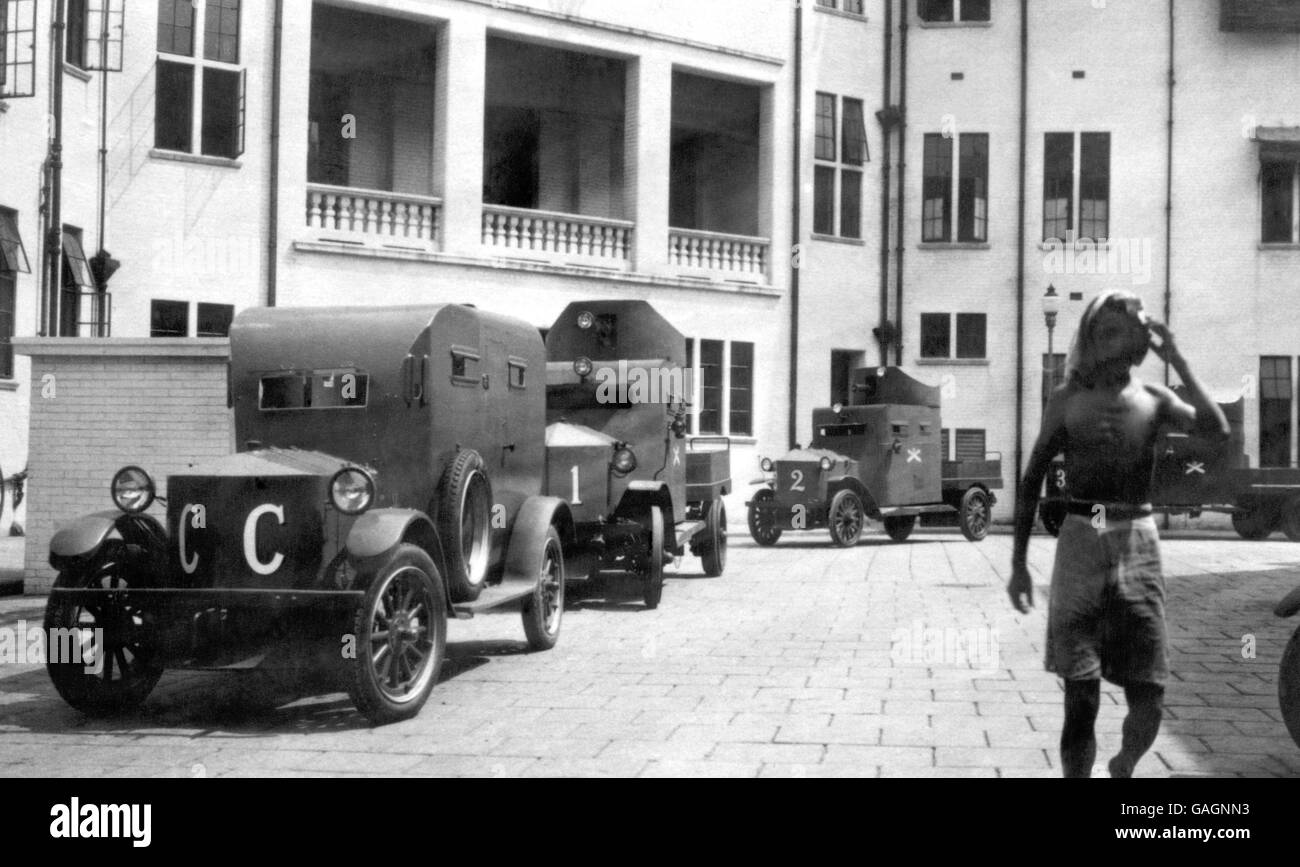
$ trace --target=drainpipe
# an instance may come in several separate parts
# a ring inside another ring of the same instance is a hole
[[[1014,490],[1019,491],[1023,461],[1025,321],[1026,202],[1027,140],[1028,31],[1028,0],[1021,0],[1020,17],[1020,83],[1018,199],[1018,250],[1016,293],[1016,367]]]
[[[49,206],[45,242],[45,263],[43,272],[42,311],[46,317],[43,321],[43,336],[59,336],[60,285],[62,273],[62,223],[61,204],[63,156],[63,91],[64,39],[66,24],[64,2],[55,2],[54,8],[52,67],[52,104],[53,128],[48,157],[49,175]]]
[[[905,146],[907,102],[908,1],[900,0],[899,23],[900,34],[899,47],[899,100],[897,120],[899,149],[897,187],[898,191],[897,224],[895,324],[894,331],[895,366],[903,366],[903,309],[905,242],[905,208],[906,194],[905,185],[906,153]]]
[[[276,0],[274,14],[273,50],[271,86],[271,105],[269,175],[269,203],[267,243],[267,307],[275,307],[277,302],[278,252],[278,213],[281,107],[281,84],[284,0]]]
[[[1165,263],[1165,283],[1163,317],[1166,324],[1170,323],[1172,300],[1172,209],[1174,154],[1175,94],[1176,81],[1175,72],[1175,16],[1173,0],[1168,1],[1168,53],[1169,57],[1167,111],[1167,156],[1165,226],[1166,236]],[[1170,366],[1167,360],[1164,364],[1164,382],[1168,386],[1170,382]]]
[[[792,180],[793,193],[792,202],[792,232],[795,254],[791,262],[790,282],[791,292],[789,375],[788,387],[790,404],[787,434],[789,448],[793,448],[797,440],[798,424],[799,305],[800,285],[800,251],[803,239],[801,223],[802,168],[801,144],[802,126],[802,79],[803,53],[802,0],[795,1],[794,59],[793,163]]]
[[[876,333],[880,350],[880,366],[888,365],[889,339],[890,331],[888,327],[890,194],[892,150],[892,114],[890,110],[892,96],[893,0],[885,0],[884,5],[883,55],[884,59],[882,100],[879,117],[882,130],[882,177],[880,197],[880,230],[879,323]]]

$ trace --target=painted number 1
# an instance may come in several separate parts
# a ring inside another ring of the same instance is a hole
[[[580,492],[580,471],[579,466],[575,465],[571,468],[572,484],[572,492],[571,505],[581,505]]]

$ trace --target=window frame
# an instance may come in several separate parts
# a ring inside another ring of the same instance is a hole
[[[1300,159],[1289,161],[1277,159],[1271,159],[1261,163],[1259,175],[1259,188],[1260,214],[1259,218],[1260,244],[1264,246],[1277,246],[1288,247],[1300,244]],[[1277,167],[1287,169],[1289,179],[1287,200],[1287,237],[1281,240],[1267,238],[1265,230],[1267,225],[1265,220],[1267,203],[1265,181],[1269,169]]]
[[[930,4],[923,0],[918,0],[916,11],[917,17],[923,24],[934,25],[966,25],[971,26],[990,25],[992,21],[992,3],[988,0],[978,0],[978,2],[987,2],[988,8],[987,17],[977,18],[967,18],[967,4],[976,0],[948,0],[951,4],[951,13],[949,17],[928,17],[925,10],[930,9]]]
[[[691,404],[689,410],[689,431],[691,436],[723,436],[742,439],[754,439],[758,424],[757,375],[758,345],[751,341],[688,337],[686,341],[686,366],[691,377]],[[717,365],[709,364],[708,369],[718,368],[718,385],[706,385],[705,366],[703,359],[705,344],[716,345],[720,352]],[[749,355],[749,364],[747,368],[742,364],[739,369],[748,369],[748,386],[735,384],[736,358],[734,350],[736,345],[745,346]],[[706,388],[718,390],[718,405],[714,408],[705,408]],[[709,430],[701,422],[705,412],[717,413],[717,430]],[[749,431],[737,431],[735,423],[736,412],[748,414]],[[736,409],[735,398],[738,393],[748,393],[748,409]]]
[[[21,237],[18,211],[0,206],[0,272],[24,273],[31,274],[30,262]],[[18,255],[11,263],[9,256],[5,252],[5,241],[9,243],[9,249]],[[23,267],[16,267],[19,263]]]
[[[986,132],[966,132],[962,133],[925,133],[922,141],[921,243],[927,245],[988,244],[991,203],[989,184],[991,134]],[[942,203],[941,212],[937,216],[931,206],[935,203]],[[974,181],[967,190],[967,180]]]
[[[189,327],[190,301],[173,299],[151,298],[150,303],[150,339],[183,338],[189,338]],[[158,315],[163,305],[173,305],[175,309],[179,309],[184,311],[183,319],[184,327],[180,334],[168,333],[157,333],[162,330],[154,326]]]
[[[89,70],[88,59],[88,46],[89,0],[53,0],[65,3],[64,63],[83,71]]]
[[[37,50],[39,41],[36,37],[36,0],[0,0],[0,100],[35,97]],[[13,44],[13,54],[9,54],[10,40]],[[13,19],[13,27],[8,23],[11,15]]]
[[[918,358],[927,363],[951,362],[968,363],[988,361],[988,313],[981,311],[964,311],[960,312],[923,312],[919,314],[918,331],[920,338],[918,349]],[[975,319],[982,319],[983,330],[982,343],[983,355],[967,354],[963,352],[962,321],[970,322]],[[942,327],[944,355],[935,354],[938,337],[937,333],[926,334]]]
[[[1294,459],[1292,444],[1295,434],[1294,416],[1296,399],[1294,372],[1290,355],[1261,355],[1259,372],[1258,463],[1259,467],[1290,467]],[[1266,405],[1285,404],[1285,413],[1280,417],[1276,426],[1284,429],[1284,436],[1273,444],[1269,452],[1265,450],[1265,432],[1273,429],[1274,425],[1265,426]],[[1266,397],[1270,383],[1281,386],[1281,397]],[[1265,363],[1272,363],[1274,373],[1266,376]],[[1285,377],[1277,373],[1279,363],[1285,367]],[[1284,456],[1280,462],[1272,456],[1276,453]]]
[[[215,302],[197,302],[196,309],[195,334],[196,338],[225,338],[229,336],[229,328],[235,312],[235,305]],[[219,312],[225,319],[225,332],[219,332],[212,329],[204,329],[205,319],[205,307],[209,315],[213,312]]]
[[[817,90],[816,118],[814,131],[813,194],[813,236],[825,238],[835,238],[853,242],[864,242],[864,204],[865,165],[871,161],[865,121],[865,100]],[[848,190],[849,183],[856,187],[856,210],[851,219],[845,219],[846,209],[853,199]],[[848,105],[854,105],[859,116],[852,124],[856,129],[850,130]],[[829,133],[824,126],[828,121],[831,127]],[[824,109],[828,104],[830,108],[829,116]],[[859,134],[850,140],[850,132]],[[855,146],[851,155],[850,144]]]
[[[0,380],[11,381],[15,379],[16,372],[12,342],[16,328],[17,282],[17,272],[10,270],[0,271]]]
[[[1112,231],[1113,211],[1111,207],[1113,184],[1113,134],[1109,131],[1044,132],[1043,158],[1042,241],[1044,245],[1087,243],[1102,245],[1108,243]],[[1099,219],[1094,216],[1087,218],[1090,223],[1104,222],[1106,238],[1089,237],[1083,233],[1084,219],[1084,194],[1096,180],[1085,168],[1084,149],[1086,141],[1105,141],[1105,170],[1101,177],[1105,185],[1105,200],[1092,198],[1088,201],[1105,201],[1105,216]],[[1049,175],[1049,163],[1060,162],[1060,155],[1049,161],[1051,140],[1060,143],[1069,138],[1069,180],[1059,171]],[[1048,201],[1060,201],[1061,183],[1066,180],[1067,204],[1064,219],[1066,225],[1064,234],[1049,232],[1049,223],[1058,228],[1062,216],[1048,216]],[[1049,191],[1059,194],[1049,199]]]
[[[247,130],[247,69],[241,63],[243,56],[243,15],[246,9],[243,0],[206,0],[202,6],[193,5],[187,0],[160,0],[159,39],[155,72],[155,82],[162,63],[191,69],[187,148],[182,150],[159,143],[158,118],[163,101],[155,95],[154,150],[236,162],[245,154]],[[207,28],[210,8],[217,2],[236,2],[236,10],[234,63],[207,57]],[[187,7],[191,8],[189,54],[176,50],[174,33],[168,49],[162,43],[161,9],[169,2],[174,10]],[[225,105],[215,102],[217,78],[237,74]],[[224,136],[216,133],[227,125],[230,129]],[[231,147],[223,149],[216,146],[228,141]],[[222,117],[228,109],[229,116]]]

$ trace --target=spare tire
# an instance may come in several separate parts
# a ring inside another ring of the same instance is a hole
[[[491,556],[491,523],[492,501],[491,488],[481,456],[474,450],[460,451],[445,471],[438,489],[437,527],[446,562],[447,585],[451,601],[455,603],[472,602],[478,598],[486,582]]]

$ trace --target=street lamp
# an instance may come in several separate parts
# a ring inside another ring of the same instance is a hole
[[[1061,298],[1053,285],[1049,284],[1041,303],[1048,334],[1048,360],[1050,367],[1050,380],[1052,389],[1056,387],[1056,364],[1054,356],[1054,331],[1061,304]]]

